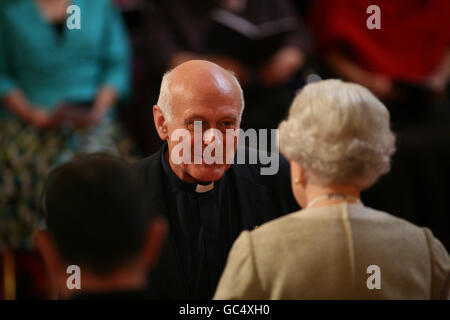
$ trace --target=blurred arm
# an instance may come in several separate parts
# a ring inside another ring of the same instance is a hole
[[[151,68],[154,73],[162,73],[168,69],[172,69],[180,64],[190,60],[197,59],[209,60],[220,65],[224,68],[234,72],[241,82],[245,82],[248,77],[248,71],[246,66],[239,61],[230,57],[220,56],[206,56],[193,51],[193,48],[189,48],[176,36],[174,17],[171,13],[176,12],[181,12],[184,8],[179,1],[154,1],[154,10],[148,19],[148,49],[151,56]],[[178,28],[182,23],[178,22]]]
[[[18,90],[17,86],[13,80],[9,73],[7,61],[8,59],[8,44],[5,32],[7,29],[4,22],[3,13],[4,9],[0,7],[0,77],[0,95],[1,101],[3,105],[14,113],[21,118],[25,118],[28,110],[28,103],[24,95]]]
[[[103,59],[104,71],[102,84],[98,91],[94,105],[94,111],[102,115],[117,102],[118,98],[123,98],[128,95],[130,88],[130,52],[128,39],[123,22],[119,13],[112,5],[107,2],[106,9],[105,36],[104,40],[105,46]]]
[[[256,267],[250,232],[244,230],[235,242],[229,254],[228,260],[214,296],[214,300],[234,300],[263,299],[267,299],[263,291]]]
[[[438,67],[435,71],[426,81],[426,83],[431,90],[437,93],[443,92],[446,88],[450,77],[450,48],[448,48],[441,61]]]
[[[312,49],[312,37],[310,32],[308,28],[300,17],[297,13],[296,9],[292,4],[291,0],[277,0],[276,2],[280,16],[295,19],[297,22],[297,26],[296,31],[286,37],[283,47],[295,47],[304,54],[309,54]]]
[[[290,0],[281,0],[274,3],[273,9],[280,18],[289,18],[294,19],[297,23],[296,31],[285,37],[282,45],[279,49],[262,67],[260,71],[260,78],[263,84],[267,86],[275,86],[289,82],[301,68],[304,64],[306,57],[306,53],[310,52],[312,47],[310,34],[298,15]]]
[[[391,79],[386,76],[379,74],[374,74],[365,70],[341,54],[336,51],[329,53],[326,57],[327,62],[333,72],[346,80],[358,83],[366,87],[376,95],[382,98],[388,97],[392,94],[394,85]]]
[[[3,16],[3,8],[0,8],[0,85],[0,101],[3,106],[17,116],[17,117],[30,124],[39,127],[44,126],[48,118],[47,114],[42,110],[32,107],[23,92],[18,87],[11,76],[7,61],[8,61],[8,41],[6,32],[7,28]]]
[[[431,272],[432,281],[431,294],[431,299],[435,299],[450,300],[450,259],[449,255],[446,250],[442,244],[438,239],[434,237],[433,233],[427,228],[423,228],[427,241],[428,247],[430,252]]]
[[[172,24],[173,19],[170,14],[170,5],[173,1],[152,1],[153,5],[153,10],[147,19],[147,27],[146,42],[149,56],[151,56],[150,62],[152,71],[160,73],[179,64],[189,60],[194,59],[197,55],[187,50],[180,45],[175,36]]]

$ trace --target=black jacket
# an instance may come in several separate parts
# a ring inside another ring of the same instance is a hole
[[[290,182],[290,172],[288,163],[280,154],[279,169],[277,174],[271,176],[260,174],[261,164],[233,164],[229,169],[230,181],[234,186],[239,196],[238,201],[239,213],[241,220],[242,230],[250,230],[266,222],[288,213],[298,210],[299,208],[292,194]],[[157,266],[151,271],[149,285],[152,299],[190,299],[188,287],[177,252],[173,233],[170,229]],[[168,217],[168,211],[163,182],[164,174],[160,158],[160,151],[151,156],[137,162],[132,165],[134,169],[143,180],[152,213]],[[246,154],[257,151],[247,149]]]

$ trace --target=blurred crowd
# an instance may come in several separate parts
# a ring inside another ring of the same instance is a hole
[[[446,0],[406,0],[386,1],[352,0],[162,0],[2,0],[0,7],[0,250],[16,256],[17,273],[23,272],[23,296],[40,295],[46,285],[31,273],[40,273],[39,257],[33,250],[32,233],[44,222],[40,204],[45,177],[50,169],[79,153],[106,151],[133,160],[152,154],[162,146],[153,124],[152,106],[156,103],[163,73],[183,62],[194,59],[210,60],[234,72],[243,87],[246,105],[242,128],[275,129],[286,114],[293,97],[306,83],[332,77],[359,83],[368,88],[385,103],[391,114],[393,126],[399,137],[399,152],[394,159],[393,172],[367,195],[367,202],[418,223],[429,226],[448,248],[450,244],[448,232],[450,205],[445,195],[449,189],[445,179],[450,177],[446,164],[450,163],[450,106],[449,89],[450,67],[450,2]],[[81,7],[81,30],[69,30],[65,27],[66,9],[70,2]],[[375,3],[381,8],[381,29],[368,29],[366,8]],[[434,215],[421,216],[431,202]],[[25,292],[31,287],[35,288],[33,293]]]

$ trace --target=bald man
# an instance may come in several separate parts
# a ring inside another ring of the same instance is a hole
[[[165,216],[169,222],[169,234],[158,265],[150,276],[150,286],[156,298],[181,299],[211,299],[225,265],[229,250],[241,231],[251,229],[270,220],[299,209],[291,193],[288,162],[280,157],[278,173],[271,175],[261,175],[261,164],[240,164],[227,162],[236,158],[237,140],[233,134],[240,126],[244,103],[242,89],[234,75],[214,63],[198,60],[194,60],[183,63],[165,74],[162,81],[158,103],[153,108],[154,123],[159,136],[165,143],[159,152],[136,163],[134,167],[147,185],[153,211]],[[215,150],[209,154],[216,160],[211,162],[206,159],[206,152],[211,149]],[[257,151],[245,149],[247,163],[249,153]]]

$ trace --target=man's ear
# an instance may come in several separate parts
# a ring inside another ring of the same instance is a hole
[[[56,247],[55,242],[52,236],[47,232],[43,231],[39,231],[35,236],[35,243],[41,254],[46,266],[48,271],[51,284],[51,291],[50,298],[54,299],[57,298],[59,289],[61,285],[60,281],[65,275],[65,265]]]
[[[164,117],[164,116],[158,105],[154,105],[153,108],[153,115],[155,127],[158,133],[158,134],[163,141],[167,140],[169,137],[167,122]]]
[[[146,239],[144,244],[141,261],[144,265],[144,268],[148,270],[154,267],[157,262],[164,242],[166,238],[168,227],[166,220],[162,218],[154,218],[149,224],[147,231]]]

